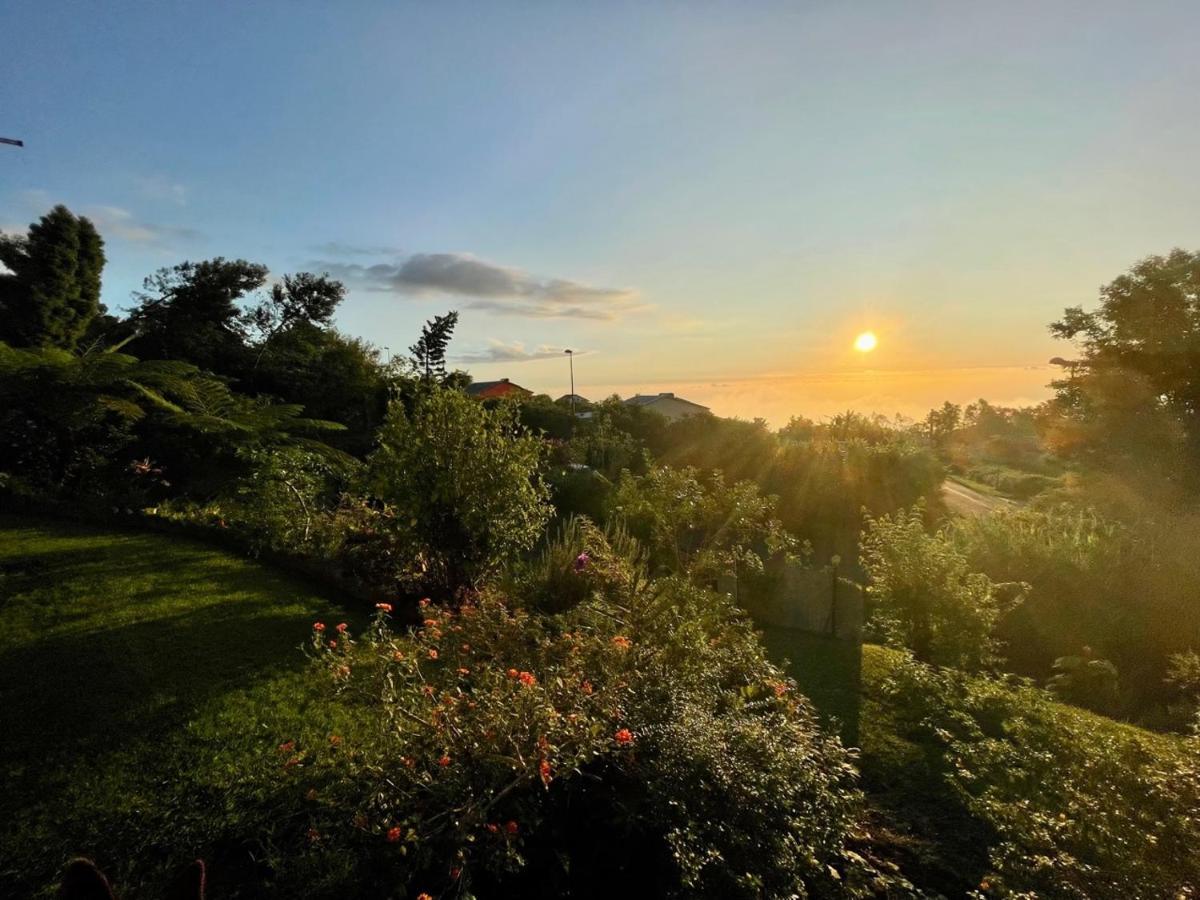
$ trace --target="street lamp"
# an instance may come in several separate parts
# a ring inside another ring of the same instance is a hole
[[[570,409],[572,420],[572,432],[575,415],[575,394],[573,370],[573,349],[565,349],[564,353],[568,356],[570,365],[570,393],[569,397]]]

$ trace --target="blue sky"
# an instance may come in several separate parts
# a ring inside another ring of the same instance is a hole
[[[1193,3],[556,4],[552,3],[64,3],[9,0],[0,14],[0,135],[24,138],[27,147],[0,151],[0,229],[21,228],[56,201],[95,218],[109,244],[104,299],[118,308],[152,269],[188,258],[236,256],[267,263],[275,273],[317,268],[345,276],[353,289],[339,316],[339,327],[397,351],[410,344],[424,318],[453,307],[463,314],[454,349],[478,378],[507,376],[538,389],[565,393],[562,346],[578,347],[577,376],[582,394],[669,386],[714,399],[718,384],[743,384],[718,411],[765,415],[747,385],[775,378],[776,405],[786,405],[788,378],[881,373],[873,392],[844,401],[899,407],[911,400],[906,379],[941,371],[951,399],[974,392],[968,369],[1028,371],[1059,351],[1044,330],[1064,305],[1093,301],[1097,287],[1146,254],[1199,245],[1200,8]],[[880,347],[866,359],[848,349],[856,332],[875,329]],[[1029,375],[1007,395],[989,375],[991,399],[1025,398]],[[797,395],[797,412],[812,411],[815,400]]]

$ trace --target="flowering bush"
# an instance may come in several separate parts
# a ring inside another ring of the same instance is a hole
[[[513,607],[502,595],[483,591],[456,610],[425,602],[423,624],[409,636],[392,631],[386,603],[361,637],[339,624],[314,623],[310,647],[324,681],[352,708],[344,733],[281,737],[275,773],[303,797],[304,816],[290,823],[290,840],[341,860],[352,858],[363,883],[405,883],[412,892],[554,897],[604,884],[646,896],[787,897],[827,885],[857,804],[849,755],[835,740],[820,733],[809,704],[763,656],[752,632],[725,599],[674,579],[618,602],[589,599],[562,615],[548,616]]]

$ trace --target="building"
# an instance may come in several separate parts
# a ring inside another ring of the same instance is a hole
[[[469,396],[479,400],[507,397],[515,397],[520,398],[532,396],[533,392],[518,385],[505,378],[497,381],[490,381],[474,382],[467,387],[466,391]]]
[[[555,401],[556,404],[564,406],[571,406],[573,401],[574,407],[578,410],[590,409],[593,404],[588,399],[577,394],[564,394]]]
[[[673,393],[665,392],[654,395],[636,395],[626,400],[626,404],[640,407],[658,413],[670,421],[674,421],[695,415],[711,413],[708,407],[678,397]]]

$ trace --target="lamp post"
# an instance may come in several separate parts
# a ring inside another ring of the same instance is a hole
[[[570,372],[570,390],[569,401],[572,424],[572,435],[574,430],[575,410],[575,394],[573,370],[573,349],[565,349],[564,352],[569,358]]]

